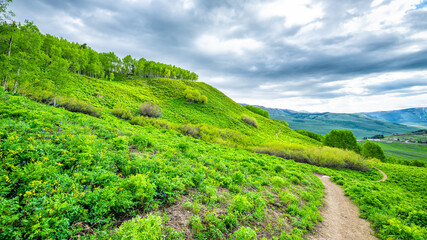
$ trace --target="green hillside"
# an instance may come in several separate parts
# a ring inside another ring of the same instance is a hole
[[[427,163],[427,144],[417,144],[399,143],[395,142],[391,143],[378,142],[383,150],[387,157],[391,157],[400,160],[405,160],[409,161],[418,160]]]
[[[316,227],[315,223],[322,220],[319,210],[322,200],[323,193],[320,181],[311,173],[315,171],[331,175],[333,180],[342,185],[347,193],[361,208],[362,216],[372,221],[379,236],[385,239],[396,236],[406,239],[421,239],[427,237],[427,231],[424,218],[426,206],[426,169],[386,164],[376,164],[392,177],[393,181],[382,183],[372,182],[382,177],[375,169],[365,172],[321,168],[267,155],[252,153],[248,151],[205,142],[168,130],[137,126],[108,114],[98,118],[34,102],[22,97],[0,92],[0,152],[1,158],[0,183],[0,239],[18,238],[33,239],[43,238],[122,239],[137,234],[154,239],[234,239],[239,236],[245,239],[255,237],[259,239],[302,239]]]
[[[0,239],[304,239],[315,230],[322,219],[320,211],[324,193],[322,183],[312,172],[327,173],[350,197],[359,207],[363,217],[372,222],[377,236],[383,239],[423,239],[427,238],[426,191],[427,169],[381,163],[374,159],[366,159],[353,151],[324,146],[318,141],[291,130],[285,122],[271,119],[242,107],[216,89],[197,80],[197,74],[178,67],[143,59],[135,60],[129,55],[122,59],[116,57],[114,53],[97,53],[85,44],[70,43],[64,39],[42,34],[30,21],[24,25],[2,24],[1,61],[2,70],[0,77],[4,91],[0,92]],[[390,175],[390,181],[377,183],[381,175],[373,166],[378,166]]]
[[[262,108],[269,111],[271,118],[283,120],[289,123],[289,127],[293,129],[305,129],[323,135],[334,129],[340,129],[351,130],[358,139],[365,137],[368,137],[380,134],[386,135],[386,134],[410,132],[418,129],[418,128],[390,122],[375,120],[362,115],[356,114],[332,113],[304,113],[281,109],[274,109]]]

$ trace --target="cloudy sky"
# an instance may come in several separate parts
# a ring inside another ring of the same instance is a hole
[[[63,37],[73,42],[86,43],[95,50],[105,52],[114,51],[120,58],[130,54],[135,58],[141,58],[173,64],[199,73],[199,79],[219,89],[237,102],[279,108],[317,112],[355,112],[399,109],[413,107],[427,107],[427,0],[411,0],[315,0],[108,0],[14,0],[10,8],[16,15],[15,19],[21,21],[28,19],[34,22],[42,32]]]

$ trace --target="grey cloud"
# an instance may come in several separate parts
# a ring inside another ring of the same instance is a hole
[[[13,2],[12,6],[21,22],[24,18],[32,19],[44,31],[55,35],[62,30],[49,27],[54,16],[60,17],[65,14],[81,20],[84,24],[84,35],[94,36],[90,46],[99,51],[115,51],[120,57],[129,54],[137,58],[143,57],[152,60],[164,62],[187,68],[199,73],[201,81],[213,77],[223,77],[230,80],[212,84],[221,90],[254,92],[259,91],[261,96],[267,96],[272,99],[280,97],[288,91],[297,92],[300,96],[323,99],[341,97],[343,93],[337,93],[340,87],[328,87],[326,83],[365,76],[366,74],[427,69],[427,48],[413,53],[401,53],[396,50],[413,45],[417,41],[410,39],[398,32],[393,31],[393,27],[407,27],[409,34],[427,30],[427,12],[418,10],[407,12],[401,25],[392,27],[385,32],[370,32],[366,31],[351,35],[340,34],[340,25],[354,17],[360,17],[370,10],[371,0],[343,1],[323,0],[324,17],[316,20],[322,23],[322,27],[309,32],[314,38],[309,49],[297,44],[284,43],[299,33],[304,26],[285,27],[283,18],[275,17],[263,20],[256,18],[257,10],[251,4],[266,3],[262,0],[232,1],[223,0],[213,1],[194,1],[194,9],[185,10],[179,1],[154,0],[148,5],[135,4],[123,1],[103,0],[29,0]],[[261,51],[248,51],[241,55],[221,54],[210,56],[194,46],[195,40],[204,34],[215,35],[224,40],[250,38],[263,43],[264,47]],[[370,91],[384,91],[405,89],[405,83],[401,81],[391,82],[389,86],[371,86]],[[259,89],[259,86],[266,83],[277,83],[279,87],[275,91]],[[106,19],[94,14],[103,10],[114,13],[113,17]],[[66,36],[71,41],[82,38],[79,32],[75,33],[68,32]],[[385,0],[382,5],[388,4],[391,0]]]

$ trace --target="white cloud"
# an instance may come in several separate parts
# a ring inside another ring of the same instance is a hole
[[[321,3],[313,2],[309,0],[297,0],[299,1],[291,0],[281,0],[268,3],[262,3],[258,6],[259,12],[259,17],[262,19],[266,19],[276,17],[281,17],[285,18],[285,26],[290,27],[296,25],[304,25],[321,18],[324,16],[323,8]]]
[[[223,54],[227,54],[231,53],[237,55],[242,55],[250,51],[255,51],[259,50],[263,48],[263,43],[251,38],[221,39],[214,35],[203,35],[196,39],[195,43],[198,49],[201,51],[211,55]]]

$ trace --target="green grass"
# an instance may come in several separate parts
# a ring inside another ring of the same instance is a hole
[[[293,131],[283,123],[256,114],[239,105],[216,89],[202,82],[157,78],[148,79],[135,77],[121,77],[119,81],[110,81],[95,79],[73,73],[71,78],[58,94],[68,97],[74,97],[86,102],[108,114],[117,106],[131,111],[136,117],[140,104],[147,101],[152,102],[160,106],[162,113],[160,120],[171,128],[181,129],[185,124],[200,128],[209,129],[200,134],[203,140],[235,146],[237,141],[228,141],[221,135],[236,135],[236,138],[241,138],[237,146],[248,148],[267,142],[280,141],[308,145],[319,145],[319,143],[307,137]],[[48,101],[53,95],[51,86],[28,86],[21,92],[38,100]],[[208,101],[204,104],[198,103],[189,103],[185,96],[185,91],[189,88],[193,89],[208,97]],[[241,115],[246,115],[255,119],[259,128],[255,128],[242,121]],[[276,133],[281,129],[281,133],[276,140]],[[155,124],[158,126],[163,124]]]
[[[385,182],[375,182],[373,181],[381,179],[382,175],[375,169],[365,173],[355,171],[320,169],[319,171],[332,176],[333,181],[341,183],[345,192],[360,209],[362,218],[369,220],[377,235],[382,239],[427,239],[427,170],[423,168],[383,163],[374,164],[387,174],[388,178]]]
[[[105,114],[98,118],[79,113],[75,113],[31,101],[22,97],[1,93],[0,100],[0,238],[4,239],[81,238],[117,239],[137,233],[154,239],[182,237],[200,239],[232,239],[232,236],[252,236],[254,232],[259,236],[285,236],[299,239],[310,231],[321,218],[318,208],[321,204],[323,193],[320,181],[311,174],[310,166],[279,158],[201,141],[172,131],[133,125],[110,114]],[[192,223],[187,230],[175,229],[167,220],[174,212],[168,212],[181,206],[182,198],[192,205],[192,210],[183,210]],[[297,200],[290,203],[277,201],[280,191],[287,191]],[[271,181],[279,176],[282,184],[273,186]],[[122,225],[123,221],[135,219]]]
[[[322,202],[323,193],[320,181],[312,175],[312,171],[322,172],[331,175],[333,181],[340,181],[345,191],[360,208],[363,217],[371,221],[377,234],[383,239],[426,239],[427,169],[381,163],[375,164],[390,176],[386,182],[374,183],[382,176],[374,169],[363,172],[322,168],[276,157],[210,143],[187,137],[177,132],[135,125],[106,113],[97,118],[34,102],[19,96],[0,93],[0,153],[1,157],[0,178],[0,238],[78,238],[118,239],[135,234],[148,234],[153,239],[165,237],[172,239],[192,238],[199,239],[232,239],[236,237],[252,237],[255,231],[257,237],[301,239],[314,229],[316,223],[322,219],[318,209]],[[183,229],[175,229],[168,221],[178,208],[190,225]]]
[[[391,157],[397,159],[407,160],[411,161],[418,160],[427,163],[427,144],[419,144],[397,143],[388,143],[378,142],[378,143],[384,151],[386,157]]]

